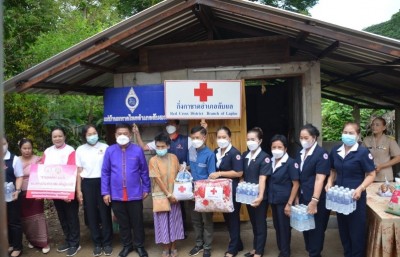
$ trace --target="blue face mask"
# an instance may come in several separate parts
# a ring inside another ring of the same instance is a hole
[[[352,146],[357,142],[356,139],[356,135],[344,134],[342,134],[342,142],[347,146]]]
[[[162,156],[161,157],[166,155],[168,151],[168,149],[160,149],[162,150],[156,149],[156,153],[158,156]]]
[[[88,144],[93,145],[97,143],[98,139],[98,134],[94,134],[96,135],[93,135],[86,137],[86,140]]]

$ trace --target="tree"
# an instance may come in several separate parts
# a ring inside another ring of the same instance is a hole
[[[390,20],[374,25],[371,26],[364,29],[365,31],[388,37],[396,39],[400,39],[400,11],[399,11],[392,16]]]
[[[318,3],[318,0],[251,0],[249,1],[255,2],[259,2],[263,4],[268,5],[295,12],[304,14],[309,15],[308,9],[312,7]]]
[[[118,11],[122,17],[128,17],[133,15],[154,5],[162,1],[163,0],[120,0],[117,6]]]

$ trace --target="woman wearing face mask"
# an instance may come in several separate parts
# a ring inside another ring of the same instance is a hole
[[[217,130],[217,141],[218,147],[214,152],[216,156],[216,171],[208,176],[212,179],[223,178],[228,178],[232,179],[232,191],[234,206],[234,211],[231,213],[223,213],[224,219],[229,231],[230,240],[225,257],[229,257],[236,256],[239,251],[243,250],[243,244],[240,235],[240,213],[241,203],[236,202],[236,189],[239,182],[239,178],[243,175],[243,163],[240,151],[231,145],[231,132],[229,128],[225,127],[222,127]]]
[[[267,193],[266,189],[267,173],[270,168],[271,164],[270,156],[262,150],[260,146],[263,138],[263,133],[261,128],[255,127],[247,132],[247,144],[249,151],[244,152],[242,156],[243,162],[243,167],[244,181],[246,182],[258,184],[259,188],[259,192],[257,197],[251,205],[246,205],[252,226],[254,239],[253,240],[253,249],[244,255],[247,257],[258,257],[263,256],[266,242],[267,232],[266,220],[267,206]]]
[[[54,204],[57,211],[58,216],[64,235],[65,239],[64,243],[60,244],[57,249],[58,252],[67,252],[67,256],[74,256],[80,249],[80,229],[78,212],[79,210],[79,202],[75,199],[73,200],[54,200]],[[62,128],[58,127],[51,130],[51,137],[53,145],[45,150],[41,163],[49,165],[75,165],[75,151],[73,147],[65,143],[66,137],[65,132]]]
[[[181,210],[178,202],[172,193],[173,192],[174,180],[179,170],[179,162],[176,156],[167,152],[171,141],[168,135],[164,134],[161,134],[155,137],[156,149],[156,156],[152,157],[149,162],[149,172],[152,179],[152,193],[162,192],[169,200],[171,208],[170,212],[156,212],[153,214],[154,218],[155,240],[156,244],[163,244],[162,257],[178,257],[178,252],[176,248],[176,241],[179,240],[184,239],[184,234]]]
[[[366,188],[374,181],[376,173],[372,155],[367,148],[361,146],[357,143],[360,133],[360,129],[357,123],[349,122],[344,125],[342,136],[342,140],[343,144],[333,148],[330,154],[331,160],[331,173],[326,186],[326,190],[335,185],[346,187],[355,190],[352,196],[357,202],[357,206],[356,210],[348,215],[337,213],[337,219],[339,228],[339,232],[344,252],[344,257],[364,257],[365,253],[367,212],[366,211]]]
[[[280,251],[279,257],[290,257],[291,228],[290,225],[290,215],[291,207],[297,195],[299,187],[299,166],[294,159],[290,158],[287,153],[287,140],[285,136],[281,135],[274,135],[271,140],[271,151],[273,156],[271,160],[272,164],[270,168],[268,180],[268,201],[271,206],[273,218],[273,222],[276,233],[276,239],[279,251]]]
[[[101,193],[101,171],[104,155],[108,145],[98,141],[99,139],[97,129],[92,125],[86,125],[82,131],[82,138],[86,143],[78,147],[76,151],[77,178],[76,191],[77,199],[81,205],[83,204],[85,213],[87,218],[87,222],[91,233],[91,237],[94,245],[93,252],[93,256],[99,256],[103,254],[107,255],[111,255],[113,251],[112,244],[112,236],[113,232],[112,227],[111,212],[111,208],[104,203]]]
[[[310,257],[320,257],[323,249],[325,233],[329,219],[330,211],[325,208],[325,192],[323,189],[326,183],[326,177],[329,176],[330,170],[330,163],[328,154],[323,148],[318,145],[317,141],[319,134],[318,128],[310,124],[305,124],[300,131],[300,141],[303,149],[299,153],[296,160],[300,167],[300,203],[307,205],[309,213],[314,215],[315,223],[315,229],[303,232],[303,235],[306,249]]]
[[[376,175],[375,180],[379,182],[383,182],[387,179],[389,181],[393,181],[393,171],[392,166],[400,162],[400,148],[396,141],[386,135],[387,128],[386,127],[386,120],[381,117],[376,117],[372,122],[371,127],[373,134],[365,138],[362,144],[367,147],[370,151],[374,158]]]
[[[5,136],[2,136],[1,141],[3,148],[3,164],[5,175],[5,182],[14,184],[15,190],[12,195],[12,200],[6,203],[7,211],[7,223],[8,233],[9,249],[8,247],[9,256],[14,257],[20,256],[22,253],[22,236],[21,213],[21,199],[20,195],[22,186],[23,178],[23,169],[22,162],[13,154],[8,151],[8,146],[9,142]]]
[[[19,147],[21,154],[19,158],[23,165],[24,177],[22,185],[22,191],[21,193],[22,197],[21,201],[22,207],[21,212],[22,228],[29,243],[27,247],[32,248],[36,247],[41,248],[43,253],[47,253],[50,251],[50,247],[48,233],[48,227],[44,211],[44,199],[38,199],[26,198],[26,192],[28,185],[31,166],[32,164],[36,164],[40,162],[40,157],[33,154],[33,143],[31,139],[24,138],[19,141]]]

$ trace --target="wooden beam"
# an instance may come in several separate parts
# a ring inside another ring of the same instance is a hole
[[[369,101],[364,99],[360,99],[350,95],[342,94],[337,92],[324,89],[322,89],[322,94],[329,95],[332,97],[334,97],[337,99],[343,99],[347,102],[342,102],[352,106],[357,103],[362,108],[372,108],[370,107],[377,108],[387,108],[387,106],[382,105],[375,103],[377,102]]]
[[[208,38],[209,40],[213,40],[215,35],[217,39],[221,39],[222,38],[217,28],[214,26],[213,21],[212,13],[209,9],[209,7],[198,4],[195,4],[192,9],[192,11],[199,21],[204,27],[206,30],[208,34]]]
[[[225,1],[205,0],[198,0],[198,3],[222,10],[225,12],[232,12],[244,16],[248,16],[258,20],[277,24],[281,26],[292,28],[329,38],[373,51],[382,53],[396,57],[400,57],[400,48],[383,44],[379,42],[375,43],[370,40],[364,39],[350,33],[346,33],[318,26],[317,24],[311,24],[308,22],[301,21],[294,18],[287,17],[287,15],[283,15],[268,13],[267,15],[265,11],[254,8],[244,8],[232,2]]]
[[[350,106],[352,106],[354,105],[355,101],[349,101],[349,100],[338,97],[337,97],[334,95],[327,94],[323,92],[321,93],[321,97],[327,99],[340,103],[346,104]],[[362,108],[370,108],[389,109],[386,107],[380,107],[368,105],[359,105],[361,109]]]
[[[80,61],[80,65],[83,67],[95,70],[100,71],[107,73],[111,73],[114,74],[116,72],[114,68],[112,68],[96,64],[84,61]]]
[[[310,34],[309,32],[301,31],[299,32],[295,40],[293,41],[297,43],[295,44],[302,45],[304,43]],[[291,50],[291,54],[292,56],[297,54],[297,53],[299,49],[300,48],[295,48]]]
[[[155,72],[168,69],[171,70],[176,69],[210,67],[221,66],[250,65],[286,62],[289,60],[289,45],[286,36],[272,36],[260,38],[251,38],[220,40],[196,42],[190,43],[183,43],[164,45],[144,47],[140,49],[140,64],[148,72]],[[174,61],[171,63],[171,56],[174,56]]]
[[[198,0],[187,0],[181,2],[176,6],[163,12],[153,16],[150,18],[128,29],[123,31],[115,36],[106,41],[93,46],[94,47],[89,48],[77,55],[71,58],[49,70],[33,78],[17,87],[17,91],[21,92],[27,89],[33,85],[65,69],[74,65],[111,45],[124,39],[157,23],[173,16],[193,6]]]
[[[318,55],[318,59],[322,59],[327,55],[334,51],[340,46],[340,42],[338,41],[336,41],[331,44],[331,45],[326,48]]]
[[[131,56],[132,53],[131,50],[119,44],[114,44],[112,45],[111,45],[106,48],[107,50],[116,54],[122,57],[127,57]]]
[[[37,83],[34,87],[36,88],[45,89],[55,90],[59,90],[60,94],[64,94],[69,91],[76,92],[84,93],[92,95],[101,95],[104,93],[104,89],[101,89],[97,87],[85,86],[77,86],[70,84],[57,83],[43,82],[39,82],[41,83]]]

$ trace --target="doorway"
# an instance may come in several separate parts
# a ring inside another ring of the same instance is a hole
[[[286,77],[282,78],[270,78],[245,81],[246,106],[247,120],[247,131],[255,127],[259,127],[263,130],[264,136],[262,144],[262,149],[270,154],[270,139],[276,134],[281,134],[286,136],[288,140],[288,153],[291,157],[295,157],[296,153],[300,150],[300,146],[298,142],[299,129],[303,125],[301,77]]]

